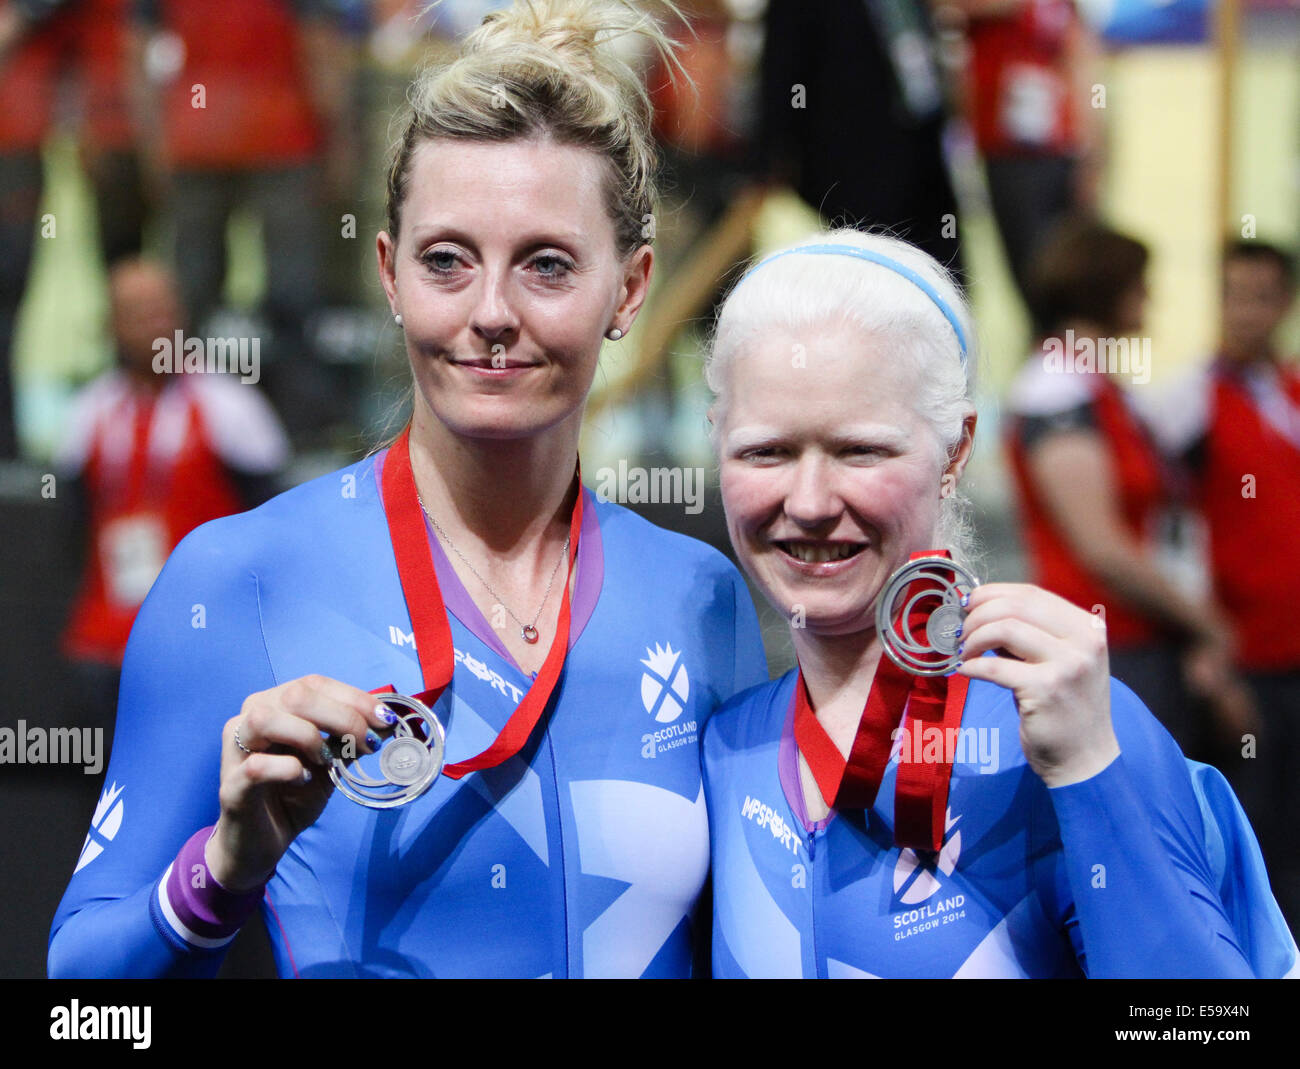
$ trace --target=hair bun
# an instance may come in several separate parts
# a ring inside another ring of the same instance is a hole
[[[677,45],[648,11],[639,9],[628,0],[518,0],[510,6],[485,16],[481,25],[466,36],[463,54],[482,54],[499,50],[507,54],[521,46],[545,49],[586,71],[606,71],[613,64],[625,64],[641,45],[649,44],[680,70],[675,57]],[[666,4],[668,9],[680,15],[674,5]]]
[[[462,139],[491,142],[547,134],[559,143],[589,148],[608,163],[607,209],[615,224],[617,250],[622,256],[652,239],[657,154],[651,130],[651,105],[640,62],[647,44],[674,70],[685,75],[674,52],[678,47],[652,13],[629,0],[516,0],[509,8],[491,13],[462,42],[457,59],[423,70],[411,87],[404,131],[394,148],[388,182],[388,233],[396,237],[408,181],[411,155],[417,145],[427,140]],[[659,0],[665,10],[686,21],[674,3]]]

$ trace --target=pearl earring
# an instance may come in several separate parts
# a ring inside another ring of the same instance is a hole
[[[403,319],[400,313],[394,313],[394,320],[395,324],[399,327],[403,327]]]
[[[607,331],[605,337],[612,341],[616,341],[622,338],[624,333],[620,328],[615,327]]]

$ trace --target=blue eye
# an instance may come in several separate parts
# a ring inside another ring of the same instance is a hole
[[[563,279],[574,266],[560,257],[553,254],[544,254],[534,258],[530,264],[537,269],[538,276],[551,280]]]
[[[435,249],[427,252],[421,257],[423,263],[437,273],[449,273],[454,269],[459,258],[455,251],[444,249]]]

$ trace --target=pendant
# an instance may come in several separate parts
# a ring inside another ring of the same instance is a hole
[[[521,635],[524,640],[530,644],[535,644],[538,640],[539,634],[536,628],[531,625],[525,625],[521,630]]]

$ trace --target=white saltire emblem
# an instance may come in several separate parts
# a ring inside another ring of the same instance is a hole
[[[120,828],[124,814],[124,801],[119,798],[125,788],[113,783],[102,792],[92,818],[92,826],[85,839],[74,873],[80,870],[102,853],[108,842],[112,841]]]
[[[945,831],[947,836],[937,857],[928,863],[923,863],[911,848],[901,850],[893,875],[894,892],[903,904],[913,905],[925,901],[934,895],[941,885],[935,869],[947,876],[953,872],[960,856],[961,846],[961,831],[952,829],[961,817],[953,817],[949,808],[946,813]]]
[[[680,652],[673,651],[670,644],[662,648],[657,642],[653,650],[647,647],[647,658],[640,662],[648,668],[641,678],[641,696],[644,708],[660,723],[670,723],[679,717],[689,696],[689,681],[685,665],[680,662]]]

